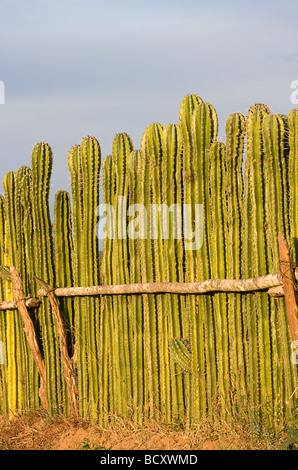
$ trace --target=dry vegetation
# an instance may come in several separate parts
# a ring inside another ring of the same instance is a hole
[[[31,411],[10,420],[6,417],[0,416],[0,450],[272,450],[279,449],[281,440],[267,433],[262,433],[257,429],[250,429],[244,419],[230,424],[211,423],[207,420],[201,424],[195,431],[187,431],[178,427],[154,424],[141,427],[131,422],[117,421],[107,429],[97,425],[90,425],[87,421],[69,420],[62,418],[52,419],[43,412]]]

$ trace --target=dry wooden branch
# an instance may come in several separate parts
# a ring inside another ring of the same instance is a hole
[[[10,302],[6,301],[4,301],[0,303],[0,311],[12,310],[16,310],[18,308],[16,302],[14,301]],[[30,299],[25,299],[25,304],[27,308],[34,308],[39,307],[40,303],[41,302],[37,299],[33,298],[28,298]]]
[[[38,345],[34,326],[27,309],[23,290],[22,281],[18,272],[15,267],[11,267],[10,270],[11,275],[13,284],[13,293],[14,301],[20,314],[24,324],[24,331],[26,335],[30,349],[32,353],[35,362],[40,376],[40,382],[39,395],[43,406],[46,410],[48,406],[46,395],[46,375],[45,364]]]
[[[275,287],[268,289],[268,294],[272,297],[284,297],[284,292],[283,285]]]
[[[87,296],[106,295],[152,294],[159,293],[188,294],[202,294],[210,292],[251,292],[261,290],[265,290],[274,287],[282,286],[283,282],[281,273],[277,273],[250,279],[213,279],[200,282],[188,283],[165,282],[157,283],[147,283],[119,285],[105,285],[86,287],[78,287],[56,288],[54,291],[57,297]],[[45,288],[38,291],[39,296],[43,297],[47,295]]]
[[[278,236],[279,245],[280,269],[282,274],[283,286],[284,291],[287,314],[289,323],[289,327],[293,342],[294,341],[298,340],[298,307],[295,287],[296,282],[294,272],[292,258],[290,250],[287,242],[284,236],[280,232]]]
[[[51,304],[55,319],[56,323],[59,340],[59,344],[64,377],[66,381],[67,388],[69,401],[70,413],[72,417],[78,417],[78,393],[76,381],[77,381],[77,376],[75,368],[75,363],[70,357],[68,352],[67,343],[67,339],[65,327],[62,315],[60,311],[60,307],[53,288],[44,281],[40,279],[35,276],[36,280],[43,288],[46,293]]]

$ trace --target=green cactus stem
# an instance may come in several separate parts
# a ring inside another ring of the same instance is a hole
[[[175,338],[169,342],[169,346],[170,352],[173,357],[175,362],[179,365],[182,370],[189,373],[191,372],[191,353],[189,349],[189,345],[188,341],[181,338]]]
[[[245,117],[240,113],[233,113],[228,118],[226,124],[226,150],[225,157],[226,177],[225,181],[226,203],[225,241],[227,257],[227,278],[241,278],[242,272],[241,267],[242,251],[241,253],[242,243],[243,183],[242,169],[244,152],[244,143],[246,127]],[[243,336],[243,313],[242,298],[238,295],[231,294],[227,296],[228,308],[228,330],[230,354],[230,367],[231,388],[236,391],[238,406],[245,402],[246,398],[245,370]]]
[[[190,296],[186,300],[187,309],[189,318],[189,335],[191,343],[192,354],[190,390],[188,396],[187,410],[188,416],[188,424],[194,424],[198,422],[199,418],[204,416],[206,407],[205,380],[199,380],[199,371],[205,371],[204,351],[198,339],[203,337],[201,317],[198,314],[198,308],[196,300],[194,296]],[[194,232],[195,227],[194,223],[195,219],[195,208],[194,203],[199,202],[194,199],[194,177],[193,158],[194,152],[192,136],[192,118],[195,110],[202,102],[201,98],[196,95],[187,95],[181,102],[179,113],[179,118],[183,141],[183,171],[184,193],[184,204],[191,210],[186,212],[185,223],[190,232]],[[188,243],[192,242],[186,238],[190,236],[186,233],[184,238],[184,242],[186,261],[186,271],[185,282],[193,282],[197,280],[195,258],[195,252],[188,248]]]
[[[284,115],[267,114],[264,118],[262,128],[264,139],[264,146],[267,159],[267,201],[266,210],[268,225],[268,234],[271,251],[268,257],[268,267],[270,271],[279,267],[278,233],[281,232],[284,236],[289,237],[290,232],[287,194],[288,190],[287,184],[288,178],[288,122]],[[294,364],[290,361],[291,353],[289,349],[291,341],[285,307],[283,299],[277,299],[271,302],[271,322],[274,326],[273,331],[273,341],[272,350],[278,355],[274,357],[273,370],[273,382],[275,389],[275,400],[274,407],[275,425],[288,419],[291,415],[295,398],[295,390],[297,386],[297,375]],[[288,406],[285,406],[285,401],[289,401]],[[291,396],[291,401],[285,398]]]
[[[53,242],[52,225],[50,217],[49,201],[50,181],[53,163],[53,156],[52,151],[49,145],[45,143],[38,143],[33,148],[31,161],[32,177],[32,205],[33,223],[35,268],[36,270],[35,275],[51,285],[55,285]],[[63,408],[62,398],[63,394],[63,388],[61,380],[61,363],[59,353],[59,348],[57,330],[54,323],[49,303],[45,299],[38,311],[42,330],[42,340],[46,370],[46,378],[51,377],[51,381],[47,379],[47,400],[49,408],[49,412],[61,412]]]
[[[298,201],[298,169],[297,165],[298,145],[298,108],[292,110],[289,114],[289,146],[290,146],[288,170],[289,182],[290,208],[289,207],[290,220],[291,236],[293,251],[293,260],[296,265],[298,264],[298,213],[297,209]]]

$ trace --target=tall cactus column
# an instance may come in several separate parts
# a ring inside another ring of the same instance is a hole
[[[5,314],[1,313],[0,316],[0,354],[1,358],[0,365],[0,412],[5,415],[8,411],[7,406],[7,362],[6,341],[5,334],[7,326],[6,325],[6,319]],[[5,204],[4,197],[0,194],[0,265],[4,265],[5,247]],[[5,291],[4,280],[0,278],[0,293],[1,301],[5,300]]]
[[[225,241],[227,257],[227,278],[241,278],[242,274],[241,259],[242,259],[242,232],[243,194],[243,180],[242,169],[244,149],[244,141],[246,129],[245,117],[239,113],[233,113],[228,118],[226,124],[226,148],[225,157],[226,173],[225,184],[226,202]],[[230,377],[232,390],[236,391],[238,406],[246,402],[245,366],[244,361],[243,320],[242,321],[243,313],[242,297],[236,294],[230,294],[227,296],[228,304],[228,331],[230,355]],[[247,237],[246,233],[243,237]]]
[[[211,210],[209,196],[210,149],[211,144],[217,139],[217,116],[214,107],[208,103],[201,103],[194,111],[192,118],[192,136],[194,153],[192,157],[193,165],[194,187],[193,199],[195,204],[202,204],[203,208],[203,242],[201,248],[196,250],[197,280],[200,281],[210,278],[210,243],[209,236],[211,224]],[[206,393],[208,412],[212,413],[211,404],[216,392],[217,384],[217,368],[215,359],[216,355],[215,345],[214,318],[213,302],[210,296],[200,296],[198,299],[199,319],[202,328],[198,340],[205,345],[204,352],[206,359],[206,366],[205,370],[201,369],[200,373],[202,378],[206,384]]]
[[[266,209],[268,224],[268,234],[270,241],[271,252],[268,258],[268,266],[270,273],[279,269],[279,256],[278,235],[279,231],[288,238],[290,233],[288,202],[287,198],[288,190],[287,186],[288,180],[288,146],[287,142],[288,130],[288,123],[285,116],[269,114],[264,117],[262,129],[264,137],[265,152],[267,159],[267,176],[268,180],[267,187],[267,200]],[[283,299],[271,299],[271,320],[273,336],[273,349],[275,353],[273,368],[273,384],[275,392],[274,414],[275,424],[282,424],[282,420],[287,419],[292,415],[295,401],[297,397],[297,373],[296,366],[290,361],[291,353],[290,349],[291,341],[285,307]]]
[[[298,167],[297,163],[298,147],[298,108],[292,110],[289,114],[289,144],[290,148],[289,157],[289,169],[288,167],[289,183],[290,206],[289,210],[290,216],[290,222],[291,236],[293,251],[293,259],[297,267],[298,263],[298,212],[297,208],[298,204]]]
[[[112,248],[112,284],[124,284],[129,283],[128,260],[127,225],[127,167],[128,158],[133,149],[133,144],[130,137],[126,133],[116,134],[113,140],[112,149],[112,162],[115,179],[114,209],[115,213],[115,237]],[[118,336],[120,351],[120,382],[116,386],[121,388],[119,389],[122,397],[119,411],[123,416],[127,416],[128,408],[132,402],[132,374],[136,374],[136,369],[132,370],[131,365],[132,353],[130,347],[131,345],[129,339],[130,334],[129,327],[129,299],[123,296],[115,296],[113,299],[114,315],[114,325],[117,329],[115,332]]]
[[[65,191],[58,191],[55,196],[54,211],[54,233],[55,261],[56,283],[57,287],[69,287],[73,286],[73,269],[72,267],[73,253],[72,228],[71,219],[70,195]],[[59,300],[60,310],[63,314],[63,319],[66,337],[68,353],[71,358],[74,353],[74,303],[72,298],[63,298]],[[64,395],[66,414],[69,414],[68,399],[68,395],[64,389]]]
[[[52,231],[52,226],[50,218],[49,201],[50,181],[53,162],[53,156],[52,151],[48,144],[44,143],[35,144],[32,154],[31,169],[32,167],[32,197],[33,217],[34,239],[34,255],[36,259],[35,270],[35,274],[46,282],[51,286],[55,285],[54,262]],[[40,307],[39,312],[42,329],[42,342],[46,369],[47,385],[47,399],[50,412],[62,411],[63,407],[62,401],[61,366],[57,330],[53,320],[50,306],[46,298]]]
[[[150,237],[152,253],[152,261],[153,265],[152,278],[152,282],[161,282],[164,277],[165,271],[165,265],[163,257],[163,248],[164,242],[162,238],[162,215],[160,209],[162,201],[162,180],[164,176],[162,173],[163,150],[162,145],[162,134],[164,126],[159,123],[153,123],[147,127],[143,135],[142,142],[142,147],[145,154],[145,159],[150,176],[150,186],[148,203],[150,201],[152,205],[147,204],[147,210],[150,211]],[[156,303],[156,317],[151,316],[151,336],[156,335],[158,356],[157,359],[157,369],[153,377],[154,397],[156,402],[155,409],[158,410],[158,403],[160,400],[160,410],[162,415],[166,420],[170,420],[171,407],[170,394],[170,378],[168,348],[168,315],[167,300],[166,296],[160,295],[156,295],[154,299]],[[173,389],[171,398],[173,406],[177,407],[176,389]]]
[[[21,203],[22,207],[23,215],[24,250],[24,258],[26,262],[26,278],[22,280],[25,290],[32,296],[36,297],[38,288],[34,276],[36,272],[36,256],[34,251],[36,248],[34,244],[34,231],[32,197],[32,170],[27,169],[20,180]],[[33,361],[30,353],[29,360],[29,367],[27,367],[27,376],[29,376],[30,384],[30,388],[27,388],[31,402],[29,408],[37,408],[39,405],[39,396],[38,392],[39,388],[39,376],[35,361]],[[37,308],[33,310],[31,310],[31,316],[38,339],[40,340],[41,336],[41,330]]]
[[[73,257],[73,276],[75,285],[99,285],[99,249],[96,229],[97,221],[96,215],[99,204],[99,178],[101,155],[99,143],[94,137],[88,136],[83,139],[81,146],[74,146],[70,151],[68,157],[68,163],[71,179],[73,210],[73,240],[74,244]],[[98,367],[97,363],[99,335],[99,300],[90,298],[76,299],[75,306],[75,316],[74,321],[77,352],[78,382],[80,414],[84,418],[91,416],[92,420],[96,421],[98,417],[99,396],[98,379]]]
[[[98,141],[93,137],[87,137],[83,139],[81,146],[83,193],[84,218],[83,237],[83,241],[85,261],[82,265],[85,269],[85,281],[86,285],[99,285],[99,241],[97,238],[96,230],[97,220],[96,215],[99,204],[99,178],[101,162],[101,151]],[[98,416],[98,368],[97,364],[98,352],[99,330],[99,318],[100,308],[99,299],[90,298],[86,300],[87,342],[88,346],[87,353],[88,361],[90,369],[89,374],[89,399],[91,406],[91,416],[94,422]]]
[[[22,277],[25,281],[25,288],[27,293],[31,294],[33,285],[33,274],[30,270],[30,263],[28,260],[26,250],[26,220],[27,216],[22,203],[23,191],[23,179],[30,176],[31,170],[27,167],[21,167],[16,173],[12,172],[7,173],[4,178],[3,183],[5,194],[5,204],[7,235],[7,254],[9,262],[18,269]],[[37,391],[38,375],[23,329],[23,322],[18,312],[14,312],[15,331],[16,341],[16,366],[18,373],[18,379],[23,388],[22,393],[22,400],[19,399],[18,410],[32,408],[38,403],[38,395]]]
[[[183,211],[182,202],[183,198],[182,187],[182,135],[180,126],[175,124],[168,124],[164,129],[162,133],[161,190],[161,215],[163,243],[163,257],[164,273],[162,281],[175,282],[184,282],[184,274],[183,270],[184,260],[184,254],[182,233],[183,225]],[[188,322],[186,317],[185,300],[184,296],[172,295],[165,296],[167,310],[171,313],[168,316],[168,334],[170,339],[174,338],[185,337],[188,333]],[[181,369],[171,362],[171,355],[169,359],[172,396],[172,420],[178,419],[184,421],[185,411],[185,395],[187,391],[185,387],[188,382],[189,374],[181,374]]]
[[[195,227],[195,205],[193,201],[194,191],[194,170],[192,162],[194,152],[192,136],[192,117],[196,108],[203,102],[198,95],[188,95],[183,98],[180,106],[179,115],[180,124],[183,138],[183,177],[184,187],[185,219],[186,230],[184,242],[184,246],[186,251],[186,271],[185,278],[186,282],[193,282],[197,280],[195,258],[195,252],[191,247],[192,241],[189,233],[194,233]],[[189,318],[189,337],[191,345],[191,375],[188,407],[188,424],[195,424],[199,419],[205,415],[206,407],[205,380],[202,373],[205,369],[205,363],[203,345],[200,340],[203,336],[202,324],[201,319],[198,315],[196,300],[194,296],[190,296],[186,299]]]
[[[17,327],[18,318],[16,311],[6,311],[6,329],[5,333],[6,355],[7,392],[7,403],[9,415],[13,416],[17,411],[23,409],[19,395],[19,388],[20,373],[18,359],[21,359],[19,352],[20,343],[18,342]],[[16,230],[14,224],[16,223],[15,210],[15,173],[10,172],[5,175],[3,182],[5,193],[5,212],[7,215],[5,222],[5,239],[4,244],[5,248],[4,255],[4,266],[10,267],[12,258],[14,263],[17,253],[17,243]],[[12,301],[12,282],[8,279],[4,279],[4,294],[5,300]]]
[[[73,251],[72,255],[73,275],[74,286],[82,286],[84,282],[84,271],[82,265],[83,260],[82,249],[83,223],[83,191],[82,174],[80,152],[80,146],[76,145],[71,148],[68,155],[68,164],[71,180],[72,204],[73,240]],[[80,416],[85,419],[87,415],[88,397],[88,380],[86,372],[87,368],[86,337],[85,306],[85,299],[74,298],[74,307],[75,313],[74,317],[75,341],[77,364],[78,381],[79,403]]]
[[[268,272],[268,260],[270,245],[268,238],[266,214],[266,202],[267,198],[266,187],[268,178],[267,173],[267,156],[264,150],[262,124],[269,112],[268,106],[261,104],[255,104],[249,109],[247,119],[247,156],[245,166],[245,180],[243,230],[243,263],[242,268],[244,277],[250,277],[264,275]],[[248,296],[244,299],[247,313],[244,317],[245,325],[245,334],[247,334],[247,371],[248,394],[253,420],[257,416],[266,413],[266,408],[271,409],[273,405],[272,400],[271,367],[270,308],[268,295],[260,293]],[[273,375],[276,373],[276,367],[274,367]]]
[[[54,226],[55,240],[54,238],[55,252],[56,284],[60,287],[69,287],[73,286],[73,269],[72,265],[73,253],[72,227],[70,197],[68,192],[60,190],[55,194],[54,213]],[[65,298],[60,301],[66,324],[69,351],[73,355],[74,331],[73,319],[74,313],[73,304],[73,300]]]
[[[140,176],[141,166],[141,154],[140,150],[135,150],[130,153],[127,166],[128,178],[129,206],[128,214],[129,222],[128,228],[129,246],[129,263],[130,283],[141,283],[141,266],[142,260],[141,255],[140,240],[144,235],[141,231],[142,224],[140,220],[144,215],[143,208],[140,204],[139,196],[141,193],[142,180]],[[131,340],[132,342],[132,363],[136,369],[133,375],[133,400],[134,418],[138,423],[142,423],[144,419],[144,379],[145,369],[143,346],[143,305],[142,296],[132,295],[129,311],[130,313],[130,322],[132,334]]]
[[[225,233],[227,217],[225,199],[226,181],[225,158],[225,144],[218,142],[214,142],[210,148],[210,176],[209,180],[210,194],[211,217],[210,238],[211,278],[216,279],[216,278],[223,279],[227,278],[227,251],[225,241]],[[214,313],[216,344],[216,361],[218,372],[218,385],[219,399],[221,406],[221,411],[225,419],[229,419],[231,412],[230,366],[229,353],[228,316],[227,295],[219,293],[214,295]]]
[[[100,418],[104,425],[108,423],[109,414],[114,415],[117,413],[117,404],[119,400],[117,384],[119,383],[119,351],[118,344],[115,340],[115,329],[113,323],[113,300],[112,296],[104,296],[101,301],[100,330],[101,337],[99,345],[100,349],[99,357],[101,370],[100,375]],[[105,157],[102,163],[102,172],[103,200],[106,223],[105,230],[105,236],[103,242],[103,256],[100,273],[101,277],[101,282],[106,285],[112,285],[112,240],[115,236],[114,229],[114,215],[113,208],[114,186],[114,176],[112,164],[112,156]]]
[[[144,413],[146,417],[153,418],[159,405],[158,347],[157,342],[157,310],[156,297],[149,295],[143,295],[144,353],[144,362],[147,366],[144,378]],[[140,203],[146,210],[146,216],[145,220],[141,220],[141,232],[144,238],[140,240],[140,249],[143,262],[141,264],[141,276],[142,282],[154,282],[154,257],[153,244],[151,238],[151,219],[150,215],[151,199],[151,188],[150,159],[147,142],[148,126],[143,133],[141,144],[141,159],[140,182],[141,180]]]

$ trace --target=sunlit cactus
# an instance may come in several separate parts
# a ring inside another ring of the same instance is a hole
[[[67,376],[63,377],[58,332],[51,304],[39,293],[35,275],[53,288],[150,283],[197,282],[213,279],[244,279],[278,272],[280,268],[278,237],[280,231],[292,245],[295,264],[297,260],[297,156],[298,110],[294,109],[286,116],[271,113],[266,105],[254,104],[245,116],[238,112],[229,115],[226,122],[226,143],[218,141],[218,120],[215,108],[193,93],[183,97],[179,111],[179,124],[151,123],[143,132],[139,150],[135,150],[130,136],[124,132],[114,135],[111,154],[101,161],[101,149],[96,137],[88,136],[69,150],[67,161],[70,175],[70,193],[62,189],[55,194],[53,224],[50,215],[50,181],[53,163],[52,149],[45,143],[36,143],[32,153],[31,168],[25,166],[4,176],[4,197],[0,196],[0,300],[13,301],[12,283],[6,266],[13,266],[19,271],[26,296],[40,297],[40,306],[29,311],[46,369],[46,396],[50,415],[60,413],[69,416],[71,409]],[[211,294],[117,294],[57,299],[67,334],[67,346],[72,370],[77,372],[79,417],[105,426],[120,417],[142,424],[150,420],[194,426],[207,417],[211,420],[220,413],[221,419],[231,422],[233,418],[247,414],[251,422],[277,430],[292,416],[297,395],[297,369],[291,362],[291,337],[283,298],[271,298],[267,292],[244,293],[216,292]],[[40,407],[38,371],[27,343],[21,318],[17,308],[0,313],[0,340],[5,346],[5,363],[0,365],[0,412],[13,416],[16,412]],[[106,238],[98,238],[104,222]]]
[[[193,197],[194,203],[203,205],[203,242],[201,248],[196,251],[197,276],[197,280],[200,281],[210,278],[210,262],[211,264],[209,235],[211,224],[211,208],[209,200],[210,157],[210,148],[212,144],[217,138],[218,124],[216,111],[212,105],[208,103],[201,103],[194,111],[192,119],[193,161],[194,191]],[[216,374],[214,366],[215,362],[215,339],[213,309],[213,304],[210,296],[205,296],[198,299],[199,310],[201,311],[202,325],[201,337],[199,333],[199,341],[202,349],[205,345],[206,371],[206,390],[207,406],[210,406],[217,387],[216,381]]]
[[[73,286],[73,269],[72,265],[73,257],[73,250],[72,229],[71,212],[70,197],[68,192],[60,190],[55,194],[54,213],[54,234],[55,260],[56,282],[57,286],[65,287],[69,287]],[[74,339],[74,316],[73,299],[61,298],[60,303],[63,313],[66,328],[69,351],[71,356],[73,355]]]
[[[175,338],[169,342],[170,353],[171,353],[176,363],[180,366],[183,371],[187,372],[191,372],[191,352],[189,351],[189,347],[188,342],[180,338]]]
[[[242,247],[243,199],[243,174],[242,169],[244,154],[244,146],[246,127],[246,121],[244,116],[240,113],[233,113],[227,117],[226,126],[225,177],[225,194],[226,208],[223,204],[224,216],[225,250],[226,250],[226,277],[232,279],[236,278],[241,278],[242,274],[241,260],[243,256]],[[228,310],[228,326],[231,392],[235,389],[238,402],[245,401],[246,392],[244,371],[245,365],[244,361],[243,326],[243,311],[242,298],[238,295],[231,294],[227,296]]]
[[[74,146],[70,151],[68,157],[68,165],[71,177],[73,230],[73,279],[75,285],[97,285],[99,281],[99,248],[97,236],[97,215],[99,203],[99,177],[101,161],[101,152],[99,144],[96,138],[87,135],[83,140],[80,146]],[[85,418],[90,416],[93,421],[97,421],[99,405],[98,367],[97,360],[99,336],[99,300],[90,297],[76,300],[75,305],[74,325],[77,356],[79,401],[80,415]]]
[[[292,110],[289,114],[289,145],[290,149],[289,154],[289,164],[288,168],[289,188],[289,195],[290,203],[289,210],[291,229],[291,236],[293,251],[293,259],[296,265],[298,264],[298,212],[297,208],[298,204],[298,167],[297,163],[298,147],[298,108]]]
[[[267,114],[264,119],[262,129],[264,140],[264,145],[267,162],[266,194],[267,198],[266,211],[268,227],[268,235],[270,250],[268,254],[268,269],[271,271],[280,269],[278,234],[280,232],[289,239],[291,231],[289,221],[293,222],[293,213],[289,218],[289,198],[288,154],[289,148],[288,139],[289,135],[288,126],[288,120],[286,116],[273,114]],[[283,404],[280,400],[280,395],[277,390],[282,390],[285,395],[291,397],[295,404],[293,392],[297,386],[297,371],[290,359],[290,349],[291,340],[288,326],[288,322],[283,299],[277,299],[271,307],[271,318],[274,323],[274,328],[271,333],[274,355],[274,361],[272,369],[275,398],[273,411],[276,422],[283,419],[284,412],[289,417],[292,408],[288,405],[285,409]],[[269,349],[266,343],[266,352]]]

